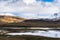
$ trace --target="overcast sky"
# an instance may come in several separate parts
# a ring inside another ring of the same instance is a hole
[[[25,18],[30,18],[28,19],[33,18],[54,18],[54,13],[58,13],[59,14],[60,12],[60,0],[0,0],[0,15],[6,15],[17,16]],[[57,16],[59,17],[60,15]]]

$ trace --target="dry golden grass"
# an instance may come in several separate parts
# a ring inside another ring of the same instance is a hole
[[[0,21],[6,23],[18,23],[23,21],[27,19],[15,17],[9,16],[2,16],[4,17],[0,18]]]

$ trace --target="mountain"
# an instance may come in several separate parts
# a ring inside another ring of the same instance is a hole
[[[27,19],[19,17],[13,16],[0,16],[0,27],[60,27],[60,18],[59,20],[47,19]]]

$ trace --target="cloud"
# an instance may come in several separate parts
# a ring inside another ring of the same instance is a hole
[[[15,12],[18,14],[20,14],[16,16],[26,17],[25,18],[40,18],[43,17],[43,18],[46,18],[47,17],[47,18],[54,18],[50,16],[53,15],[54,13],[59,13],[60,12],[60,8],[59,8],[60,6],[58,4],[60,4],[60,2],[59,2],[60,0],[57,0],[53,2],[42,2],[42,1],[39,1],[39,2],[36,1],[35,0],[31,1],[31,0],[28,1],[27,0],[18,0],[18,1],[15,0],[14,2],[13,0],[3,1],[3,2],[0,2],[0,12],[8,12],[8,13],[11,12],[11,13],[15,13]],[[40,16],[38,16],[38,13]],[[47,16],[45,16],[46,14]],[[58,1],[56,2],[56,1]],[[27,4],[29,4],[27,5]],[[29,2],[30,1],[30,2]],[[3,3],[4,2],[4,3]],[[58,5],[58,6],[57,6]],[[42,15],[42,16],[41,16]]]
[[[24,0],[22,1],[28,5],[33,3],[37,0]]]
[[[17,16],[11,13],[0,13],[0,15],[9,16]]]

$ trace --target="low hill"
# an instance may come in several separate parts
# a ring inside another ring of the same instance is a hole
[[[0,16],[0,26],[2,27],[6,27],[4,26],[9,27],[60,27],[60,19],[55,21],[56,20],[52,21],[54,20],[50,20],[38,19],[26,19],[18,17],[8,16]]]
[[[60,27],[60,20],[52,21],[54,20],[49,20],[37,19],[32,19],[28,20],[23,21],[25,22],[20,23],[22,27],[22,23],[24,26],[28,26],[39,27],[56,27],[54,28],[59,27]]]
[[[8,25],[13,23],[15,25],[14,23],[19,23],[27,19],[23,18],[12,16],[0,16],[0,26],[6,26],[4,25],[8,26],[10,26]]]
[[[17,17],[11,16],[0,16],[0,22],[3,23],[16,23],[21,22],[27,19]]]

